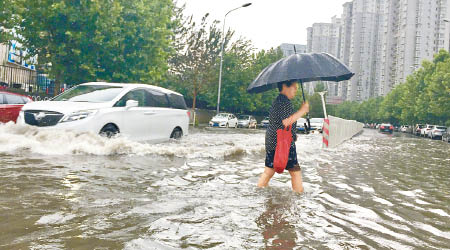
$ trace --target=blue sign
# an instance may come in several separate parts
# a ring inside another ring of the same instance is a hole
[[[33,62],[31,61],[35,61],[35,57],[28,60],[24,60],[27,54],[26,50],[21,50],[18,43],[12,40],[11,44],[10,49],[8,53],[8,62],[18,64],[24,67],[28,68],[32,70],[35,70],[35,65],[31,63]]]

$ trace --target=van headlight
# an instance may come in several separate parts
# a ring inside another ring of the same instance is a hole
[[[97,112],[97,110],[84,110],[80,111],[74,112],[63,117],[63,119],[59,122],[68,122],[80,120],[87,118],[87,117],[95,115]]]

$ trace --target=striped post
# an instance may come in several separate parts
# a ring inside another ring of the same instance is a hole
[[[323,138],[323,145],[326,147],[328,147],[329,141],[329,128],[330,122],[329,124],[329,119],[324,119],[323,130],[323,134],[322,132]]]

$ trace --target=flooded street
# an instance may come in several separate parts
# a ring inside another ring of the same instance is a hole
[[[305,193],[300,195],[291,192],[290,176],[287,172],[274,176],[268,189],[256,189],[256,183],[264,168],[264,130],[199,128],[191,130],[190,135],[181,140],[155,145],[133,142],[120,138],[110,140],[93,135],[46,131],[7,125],[0,125],[0,249],[288,249],[449,249],[450,243],[450,144],[397,133],[390,135],[381,134],[374,130],[364,130],[363,134],[333,149],[322,149],[321,135],[300,135],[297,144],[298,157],[302,170]]]

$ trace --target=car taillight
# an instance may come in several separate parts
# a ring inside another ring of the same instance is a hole
[[[381,126],[381,129],[384,129],[384,126]]]
[[[393,128],[393,126],[390,126],[391,131]]]
[[[190,111],[187,111],[187,116],[190,117]]]

